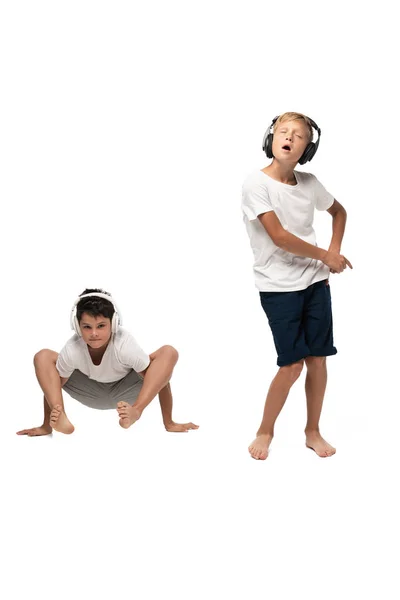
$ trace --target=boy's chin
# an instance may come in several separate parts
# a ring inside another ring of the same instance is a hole
[[[292,161],[298,161],[297,152],[295,155],[293,151],[290,152],[283,152],[279,155],[279,159],[282,160],[294,162]]]
[[[101,348],[108,343],[109,340],[103,341],[88,341],[87,343],[91,348],[95,349],[99,349]]]
[[[286,155],[285,156],[276,158],[275,160],[279,163],[286,166],[289,164],[294,167],[298,164],[298,160],[300,160],[292,156]]]

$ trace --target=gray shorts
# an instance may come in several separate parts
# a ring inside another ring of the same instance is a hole
[[[76,369],[62,388],[73,398],[85,405],[92,408],[103,410],[116,408],[118,402],[124,401],[132,405],[136,400],[143,384],[143,378],[133,370],[122,379],[115,382],[108,383],[104,383],[91,379],[80,371]]]

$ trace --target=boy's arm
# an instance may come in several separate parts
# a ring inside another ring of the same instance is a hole
[[[119,362],[127,367],[135,370],[140,376],[144,377],[152,359],[141,347],[131,333],[124,329],[122,331],[122,337],[116,347],[116,355]]]
[[[300,256],[316,259],[324,262],[324,258],[326,257],[327,251],[305,241],[284,229],[274,211],[271,211],[257,216],[275,245],[290,253]]]
[[[275,245],[290,253],[300,256],[320,260],[330,268],[334,272],[341,272],[347,265],[352,268],[350,263],[346,258],[330,248],[328,251],[307,242],[285,230],[280,223],[279,219],[274,211],[270,211],[257,216],[271,238]],[[337,242],[338,237],[335,237],[335,242]]]
[[[145,375],[149,368],[151,363],[154,358],[152,355],[149,355],[150,361],[149,365],[142,371],[138,372],[138,373],[143,379],[145,376]]]
[[[332,226],[332,237],[330,245],[328,250],[340,254],[340,251],[345,229],[347,215],[346,211],[342,205],[335,199],[333,205],[326,211],[331,215],[333,219]]]
[[[78,368],[75,364],[76,361],[74,360],[75,356],[68,342],[66,343],[59,353],[56,362],[56,368],[61,378],[64,379],[63,386],[76,368]]]

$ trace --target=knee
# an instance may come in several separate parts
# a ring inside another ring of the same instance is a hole
[[[298,379],[302,371],[304,364],[304,360],[302,360],[291,364],[281,368],[285,370],[285,371],[292,384]]]
[[[34,355],[34,360],[33,360],[35,367],[39,366],[52,361],[54,362],[54,358],[53,357],[54,353],[52,350],[46,349],[42,349]]]
[[[307,369],[321,369],[325,367],[326,363],[326,357],[309,356],[304,360],[306,361]]]
[[[161,348],[161,350],[163,355],[174,364],[178,361],[179,355],[178,351],[172,346],[170,345],[166,345]]]

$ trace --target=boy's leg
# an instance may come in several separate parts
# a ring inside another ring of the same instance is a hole
[[[305,337],[310,350],[309,356],[306,358],[307,374],[305,388],[307,400],[307,408],[308,416],[305,430],[306,436],[306,445],[314,450],[319,456],[324,457],[332,455],[337,451],[321,437],[319,430],[319,423],[327,381],[326,357],[337,354],[337,350],[334,345],[333,334],[333,324],[331,294],[329,280],[324,280],[309,287],[306,292],[305,312],[304,321]]]
[[[168,432],[186,432],[193,429],[198,429],[199,426],[192,423],[192,422],[181,424],[174,422],[172,418],[172,409],[173,403],[171,387],[169,381],[167,385],[162,388],[158,394],[163,421],[165,428]]]
[[[133,423],[139,419],[143,411],[158,394],[164,422],[167,429],[171,431],[185,431],[198,428],[192,422],[181,426],[172,422],[172,396],[169,383],[174,368],[178,359],[178,352],[171,346],[163,346],[155,352],[150,355],[151,362],[146,371],[141,390],[135,403],[132,407],[126,402],[119,402],[117,408],[120,418],[120,425],[125,428],[130,427]],[[170,429],[166,426],[169,422]],[[174,430],[174,426],[179,428]]]
[[[276,420],[284,405],[290,390],[293,384],[299,377],[303,368],[304,360],[301,360],[289,365],[281,367],[272,382],[270,386],[266,400],[262,422],[258,431],[256,438],[249,447],[249,452],[253,458],[264,460],[268,457],[268,450],[274,434],[274,427]]]
[[[307,422],[305,430],[306,436],[306,445],[317,453],[321,457],[327,457],[333,455],[337,450],[323,439],[319,431],[319,423],[327,381],[327,376],[326,357],[309,356],[305,358],[307,369],[307,373],[305,387],[307,402]]]
[[[36,375],[39,383],[44,393],[44,408],[45,415],[42,427],[31,430],[24,430],[18,434],[37,435],[43,435],[51,432],[52,427],[57,431],[68,434],[74,432],[74,427],[68,419],[65,413],[61,389],[67,379],[61,378],[56,368],[56,363],[58,355],[57,352],[45,349],[38,352],[34,358],[34,363]],[[37,431],[42,429],[43,433]],[[32,433],[35,429],[37,433]]]

